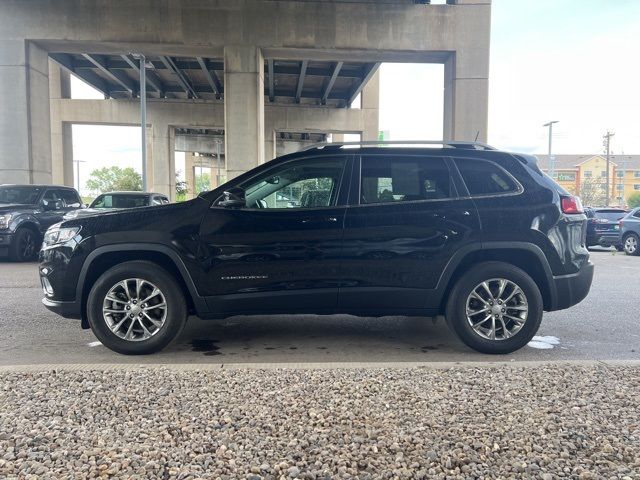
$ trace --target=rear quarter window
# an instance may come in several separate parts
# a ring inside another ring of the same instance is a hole
[[[465,184],[471,196],[486,196],[517,193],[521,190],[521,187],[513,177],[503,169],[491,161],[474,159],[456,158],[455,162],[459,170]]]

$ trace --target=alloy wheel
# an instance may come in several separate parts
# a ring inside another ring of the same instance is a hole
[[[31,259],[35,252],[35,242],[34,237],[32,233],[27,230],[22,237],[19,246],[18,250],[20,253],[23,259]]]
[[[624,247],[625,251],[629,254],[634,254],[636,251],[638,247],[638,242],[637,238],[633,235],[629,235],[626,239],[624,243]]]
[[[102,311],[104,320],[113,334],[127,341],[142,341],[151,338],[161,329],[167,319],[167,306],[164,294],[157,286],[146,280],[138,278],[121,280],[109,290],[104,299]]]
[[[511,338],[521,330],[527,319],[529,309],[526,296],[521,288],[515,282],[502,278],[492,278],[477,285],[468,296],[466,303],[466,318],[475,333],[485,339],[499,341]]]

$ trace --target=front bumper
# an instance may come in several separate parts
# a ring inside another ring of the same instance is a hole
[[[45,296],[42,300],[43,305],[49,310],[65,318],[74,319],[81,319],[81,310],[79,305],[74,301],[70,302],[60,301],[51,300]]]
[[[548,310],[559,310],[568,308],[579,303],[586,297],[589,292],[594,273],[594,266],[591,262],[587,262],[577,273],[568,275],[554,276],[553,280],[556,292],[554,305]]]
[[[0,258],[8,256],[9,252],[9,248],[13,241],[14,236],[13,233],[0,233]]]

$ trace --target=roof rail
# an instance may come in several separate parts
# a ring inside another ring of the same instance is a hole
[[[300,151],[306,151],[314,149],[335,148],[340,148],[344,146],[371,146],[378,147],[411,145],[409,146],[432,145],[440,145],[447,147],[464,149],[487,150],[496,150],[495,148],[487,144],[481,142],[471,141],[399,141],[365,141],[343,142],[322,142],[313,144]]]

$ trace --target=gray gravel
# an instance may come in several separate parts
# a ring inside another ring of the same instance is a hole
[[[106,476],[133,478],[536,478],[607,478],[640,479],[640,367],[554,365],[531,367],[503,366],[490,368],[297,370],[293,369],[180,371],[137,366],[121,370],[51,371],[32,373],[0,372],[0,477],[32,478],[80,478]]]

